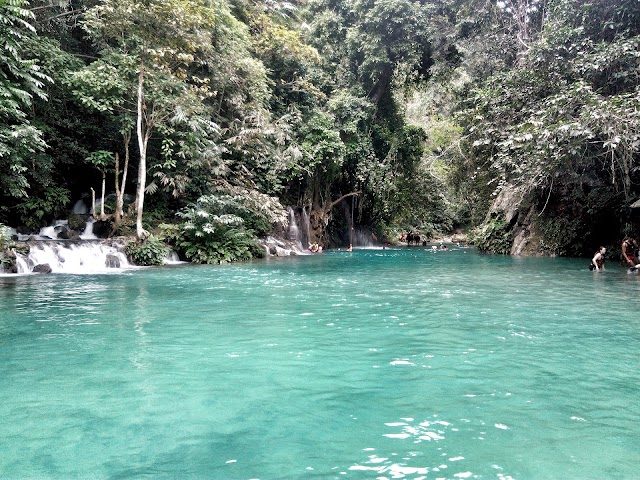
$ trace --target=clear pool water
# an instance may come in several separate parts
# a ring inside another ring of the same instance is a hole
[[[586,267],[589,260],[482,256],[465,249],[433,253],[420,248],[341,252],[220,267],[187,266],[141,270],[117,275],[59,275],[0,278],[0,478],[390,479],[394,478],[599,479],[638,478],[640,465],[640,279],[609,263],[606,273],[591,273]]]

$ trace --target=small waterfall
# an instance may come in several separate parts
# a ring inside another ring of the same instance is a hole
[[[86,222],[85,230],[84,231],[79,237],[83,240],[94,240],[98,238],[93,232],[93,229],[94,221],[93,217],[89,217]]]
[[[20,273],[25,273],[29,272],[29,268],[28,263],[22,255],[18,254],[16,256],[16,260],[17,272]]]
[[[368,248],[376,247],[377,239],[370,229],[356,226],[355,221],[354,203],[355,199],[351,202],[343,201],[342,204],[343,212],[348,230],[348,241],[353,247]]]
[[[288,224],[289,222],[288,231],[288,239],[293,242],[299,243],[301,249],[302,249],[302,245],[301,241],[300,230],[297,224],[295,212],[292,207],[288,207]]]
[[[18,273],[30,273],[36,265],[47,264],[51,267],[52,273],[63,273],[86,274],[111,272],[132,267],[124,252],[124,244],[116,242],[85,242],[63,241],[40,241],[30,243],[30,253],[25,257],[18,253],[17,258]]]
[[[41,228],[37,239],[41,239],[43,240],[50,239],[54,240],[58,238],[58,233],[64,229],[62,228],[68,228],[68,220],[56,220],[52,225],[45,227]]]
[[[310,220],[309,215],[306,208],[303,206],[301,213],[301,221],[302,227],[300,240],[302,245],[309,245],[310,241]]]
[[[361,247],[374,247],[374,236],[370,230],[362,229],[355,229],[353,233],[353,245]]]
[[[78,200],[74,205],[73,210],[72,208],[72,213],[80,215],[88,215],[89,211],[89,209],[86,205],[83,200]]]
[[[165,257],[163,261],[163,264],[168,265],[170,265],[182,263],[187,263],[180,260],[178,253],[172,250],[170,250]]]

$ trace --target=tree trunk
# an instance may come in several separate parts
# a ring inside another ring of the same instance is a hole
[[[392,77],[393,73],[393,66],[389,65],[384,68],[379,77],[378,80],[370,92],[369,97],[372,101],[376,105],[380,103],[386,93],[391,82]]]
[[[361,191],[356,191],[343,195],[334,201],[317,202],[313,205],[309,216],[310,228],[310,243],[318,243],[325,246],[327,242],[326,232],[326,228],[329,222],[332,208],[346,198],[351,196],[355,196],[361,194]]]
[[[92,195],[92,200],[91,213],[94,218],[95,218],[95,191],[92,186],[90,188]]]
[[[102,172],[102,182],[101,203],[101,210],[100,219],[104,221],[105,215],[104,208],[105,198],[106,178],[106,172],[104,169]]]
[[[145,129],[143,118],[144,114],[143,107],[143,93],[144,71],[144,65],[141,63],[138,79],[137,102],[137,132],[139,152],[139,160],[138,179],[136,199],[136,208],[137,212],[136,227],[136,232],[138,239],[143,239],[147,233],[143,228],[142,223],[142,219],[144,203],[144,196],[146,184],[146,151],[148,139],[148,131],[144,131]]]
[[[116,205],[114,217],[114,223],[116,226],[120,224],[122,217],[120,206],[121,193],[120,189],[119,180],[119,153],[115,151],[115,185],[116,201]]]
[[[127,133],[123,133],[125,154],[125,157],[122,176],[122,184],[119,183],[119,157],[116,151],[116,176],[115,180],[116,192],[116,201],[115,224],[119,226],[124,216],[123,204],[124,206],[124,195],[127,176],[129,159],[129,144],[131,136],[130,131],[125,132]]]

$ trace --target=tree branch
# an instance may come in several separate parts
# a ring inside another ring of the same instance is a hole
[[[363,192],[361,191],[356,191],[343,195],[334,201],[329,204],[328,209],[329,210],[330,210],[336,205],[346,198],[351,196],[355,196],[359,195]]]

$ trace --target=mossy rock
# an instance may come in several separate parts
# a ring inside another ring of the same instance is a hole
[[[113,233],[114,227],[112,221],[108,220],[99,220],[93,223],[93,232],[97,237],[102,238],[107,238]]]
[[[70,230],[82,232],[86,229],[86,222],[84,216],[79,214],[70,214],[68,218],[68,226]]]

